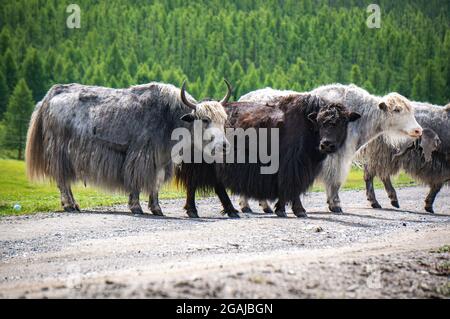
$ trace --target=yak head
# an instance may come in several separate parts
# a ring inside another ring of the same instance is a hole
[[[424,128],[421,138],[411,143],[406,144],[405,147],[401,148],[394,156],[394,158],[401,156],[408,152],[409,150],[416,149],[421,150],[426,163],[427,162],[431,162],[433,152],[437,152],[441,147],[442,142],[437,133],[433,130],[429,128]]]
[[[223,106],[224,104],[228,102],[232,92],[231,84],[226,79],[227,93],[222,100],[218,101],[208,100],[197,103],[194,103],[188,100],[185,89],[186,83],[184,81],[181,89],[181,100],[183,104],[192,110],[191,112],[186,114],[181,117],[181,120],[189,123],[193,123],[192,128],[193,144],[196,149],[201,150],[205,149],[204,143],[207,142],[212,154],[223,154],[228,153],[230,149],[230,145],[225,135],[225,126],[227,119],[227,114]],[[202,127],[202,131],[203,133],[201,138],[196,138],[195,135],[196,134],[195,129],[196,125]]]
[[[314,112],[309,114],[308,119],[315,124],[314,125],[318,131],[320,139],[319,149],[321,153],[331,154],[337,151],[345,142],[347,134],[348,123],[358,120],[361,116],[360,114],[353,112],[349,112],[348,109],[341,104],[337,103],[330,103],[320,108],[320,112]]]
[[[419,138],[422,134],[422,127],[419,125],[414,116],[414,111],[409,100],[398,93],[390,93],[382,98],[378,106],[386,115],[383,125],[388,132],[387,136],[393,140],[393,142],[406,140],[410,138]]]

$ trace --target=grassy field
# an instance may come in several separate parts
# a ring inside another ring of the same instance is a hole
[[[0,160],[0,215],[6,215],[37,212],[54,211],[61,211],[59,191],[54,183],[31,183],[27,180],[25,170],[25,162],[14,160]],[[127,202],[127,195],[121,194],[113,194],[91,187],[86,187],[82,184],[78,184],[72,188],[74,195],[81,208],[104,206]],[[168,184],[163,190],[159,198],[176,198],[184,196],[183,192],[178,191],[176,187]],[[14,204],[20,204],[22,208],[19,213],[13,209]]]
[[[54,183],[31,183],[27,181],[25,170],[25,163],[21,161],[11,160],[0,160],[0,215],[6,215],[30,213],[34,212],[57,211],[61,211],[59,193]],[[75,197],[81,208],[104,206],[127,202],[127,196],[123,194],[113,194],[102,191],[95,188],[78,184],[73,189]],[[355,190],[364,189],[364,184],[361,170],[355,168],[351,171],[344,189],[351,189]],[[160,195],[160,198],[165,199],[184,197],[184,191],[178,189],[172,184],[165,186]],[[400,174],[395,180],[395,185],[400,186],[407,186],[414,185],[414,182],[404,174]],[[315,185],[311,191],[323,191],[322,185]],[[21,205],[21,211],[15,211],[12,207],[16,204]],[[376,187],[381,187],[381,183],[376,180]]]

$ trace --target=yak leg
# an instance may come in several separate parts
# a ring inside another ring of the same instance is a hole
[[[339,183],[334,183],[326,185],[327,201],[329,208],[330,211],[336,213],[341,213],[343,212],[341,206],[341,204],[339,196],[339,191],[341,184]]]
[[[434,213],[433,205],[436,197],[443,185],[442,183],[438,183],[440,184],[435,184],[430,186],[430,191],[425,201],[425,210],[430,213]]]
[[[378,209],[382,209],[381,205],[377,201],[374,189],[374,179],[375,175],[368,171],[367,165],[365,165],[364,168],[364,178],[366,187],[366,191],[367,199],[370,203],[372,207],[373,208]]]
[[[250,207],[248,200],[248,198],[244,196],[241,196],[239,202],[240,207],[242,212],[245,213],[253,213],[252,209]],[[264,213],[268,214],[272,214],[274,213],[269,204],[267,200],[260,200],[259,202],[259,206],[263,208]]]
[[[387,192],[388,196],[389,197],[391,201],[391,205],[397,208],[400,208],[397,196],[396,191],[392,184],[391,180],[389,176],[381,178],[381,179]]]
[[[227,214],[229,217],[234,218],[240,218],[238,212],[234,207],[228,195],[224,186],[220,183],[216,183],[215,187],[215,191],[221,202],[224,209],[224,214]]]
[[[191,185],[187,187],[186,192],[186,203],[184,207],[188,216],[192,218],[198,218],[198,212],[196,206],[195,200],[196,186]]]
[[[294,215],[300,218],[305,217],[307,217],[306,211],[302,204],[300,196],[297,196],[292,202],[292,208]]]
[[[165,171],[166,170],[162,169],[158,171],[156,185],[156,189],[152,191],[152,192],[149,197],[149,201],[148,206],[151,211],[153,215],[160,216],[164,216],[161,208],[159,204],[159,190],[163,183],[164,183],[165,177]]]
[[[65,183],[57,184],[60,191],[61,197],[61,204],[66,212],[80,211],[80,207],[79,206],[76,202],[73,196],[72,191],[70,186]]]
[[[270,206],[268,201],[266,200],[262,200],[260,201],[259,202],[259,206],[263,208],[264,213],[269,214],[274,214],[274,213]]]
[[[240,208],[243,213],[253,213],[252,209],[250,207],[248,199],[246,196],[240,196],[239,200],[239,204]]]
[[[140,204],[139,198],[140,192],[138,191],[132,191],[129,195],[129,199],[128,206],[132,213],[135,214],[144,214],[144,213]]]
[[[279,217],[287,217],[286,211],[285,208],[286,203],[285,200],[279,199],[277,203],[275,205],[275,214]]]
[[[151,211],[153,215],[160,216],[164,216],[164,214],[162,212],[162,210],[159,204],[159,193],[158,191],[154,191],[149,197],[149,208]]]

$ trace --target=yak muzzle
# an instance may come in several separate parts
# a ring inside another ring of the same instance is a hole
[[[333,142],[326,140],[325,140],[321,142],[319,148],[322,153],[324,153],[328,154],[336,152],[337,148],[336,144]]]
[[[423,130],[422,128],[416,128],[412,130],[408,133],[409,136],[414,138],[418,138],[422,136]]]

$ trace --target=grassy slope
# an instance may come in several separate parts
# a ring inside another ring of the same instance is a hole
[[[0,160],[0,215],[8,215],[22,213],[28,213],[40,211],[56,211],[61,210],[60,204],[59,193],[54,183],[31,183],[27,181],[25,171],[25,163],[20,161],[12,160]],[[88,187],[78,184],[73,189],[76,199],[82,208],[101,206],[105,206],[120,203],[125,203],[127,200],[127,196],[123,194],[112,194],[101,191],[92,187]],[[343,189],[364,189],[364,184],[361,170],[353,168]],[[184,192],[179,190],[172,184],[164,187],[160,197],[164,199],[184,197]],[[402,174],[395,179],[395,185],[400,186],[407,186],[415,184],[406,175]],[[21,212],[15,212],[12,207],[18,202],[22,207]],[[321,185],[315,185],[311,191],[322,191],[323,189]],[[377,180],[376,187],[381,187],[381,185]]]

